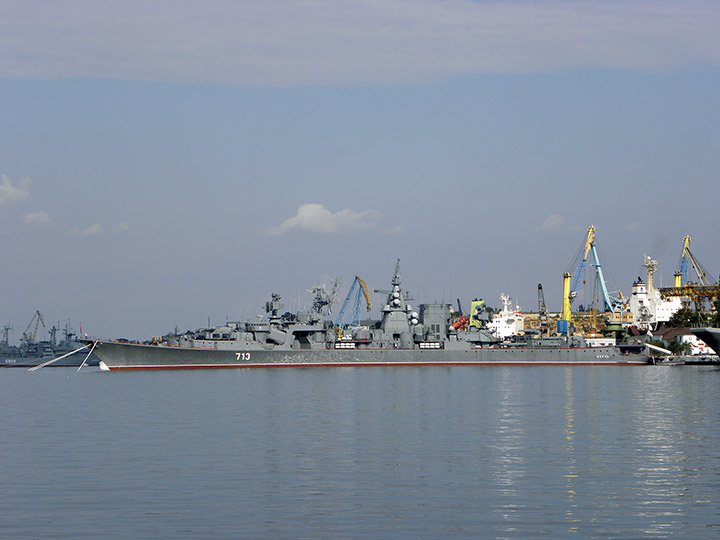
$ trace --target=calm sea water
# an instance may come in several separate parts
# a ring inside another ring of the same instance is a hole
[[[306,538],[310,539],[519,538],[629,539],[662,538],[720,539],[720,370],[708,367],[497,367],[305,368],[108,373],[52,367],[31,374],[19,369],[0,369],[0,538]]]

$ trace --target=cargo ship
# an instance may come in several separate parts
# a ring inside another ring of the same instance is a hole
[[[102,370],[114,370],[275,367],[369,366],[532,365],[639,365],[652,363],[649,354],[625,354],[616,346],[590,347],[581,336],[542,337],[533,332],[500,338],[487,327],[493,313],[482,300],[473,300],[471,311],[461,324],[453,323],[453,312],[449,304],[424,304],[415,312],[409,303],[410,295],[402,288],[400,266],[398,259],[389,290],[373,291],[386,295],[380,320],[340,326],[327,319],[326,308],[331,302],[318,287],[311,308],[304,312],[280,314],[284,307],[278,294],[274,294],[265,305],[266,314],[263,320],[225,325],[165,336],[146,344],[86,338],[82,341],[92,348]]]

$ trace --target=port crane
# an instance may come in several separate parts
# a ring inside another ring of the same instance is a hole
[[[624,307],[625,301],[621,292],[616,296],[611,296],[607,287],[599,257],[597,253],[595,227],[590,225],[581,253],[583,254],[578,264],[575,276],[571,284],[570,280],[571,276],[570,272],[564,272],[563,302],[563,313],[562,320],[564,323],[562,329],[559,325],[558,331],[567,332],[567,327],[572,319],[571,306],[578,294],[578,290],[580,285],[583,281],[584,274],[589,257],[592,256],[592,266],[596,269],[597,280],[605,307],[606,311],[612,312],[614,317],[616,313],[621,313]]]
[[[538,283],[538,310],[540,327],[541,335],[547,335],[548,326],[547,322],[548,320],[548,316],[547,309],[545,301],[542,283]]]
[[[44,319],[41,313],[37,309],[36,311],[27,327],[24,332],[22,338],[22,343],[27,344],[34,343],[37,339],[37,335],[40,323],[45,329],[45,324]]]
[[[693,269],[697,278],[697,284],[703,286],[716,285],[715,280],[709,275],[707,271],[690,250],[691,236],[685,236],[683,240],[683,245],[680,262],[680,270],[675,274],[676,280],[675,287],[681,287],[688,284],[688,272],[690,266]],[[680,282],[677,283],[678,272],[679,272]]]
[[[684,303],[694,302],[698,312],[703,312],[703,305],[706,300],[712,301],[720,295],[720,286],[693,254],[690,249],[691,236],[685,236],[683,240],[683,246],[681,254],[679,268],[674,275],[675,279],[673,287],[660,288],[661,298],[679,297],[685,299]],[[698,281],[689,281],[689,271],[691,267],[694,272]]]
[[[352,284],[335,321],[335,327],[340,328],[345,328],[349,326],[360,327],[360,307],[362,297],[364,297],[367,311],[371,311],[371,304],[368,285],[361,277],[356,275]],[[346,310],[352,298],[353,302],[353,307],[349,324],[344,322]]]
[[[599,303],[599,299],[598,295],[599,287],[600,274],[596,272],[595,276],[595,280],[593,289],[593,293],[590,311],[590,321],[588,327],[589,332],[596,334],[598,330],[597,317],[597,307]]]

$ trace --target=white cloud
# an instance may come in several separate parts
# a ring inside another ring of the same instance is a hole
[[[129,224],[123,222],[116,225],[115,230],[117,232],[124,232],[129,230],[130,228]]]
[[[538,229],[542,231],[549,231],[554,230],[561,226],[563,222],[563,217],[559,214],[551,214],[543,223]]]
[[[86,228],[79,231],[80,236],[91,236],[100,234],[104,231],[101,225],[97,223],[93,223],[93,224]]]
[[[100,78],[205,82],[248,86],[413,83],[466,74],[540,72],[579,67],[615,68],[650,71],[671,69],[681,66],[720,65],[720,3],[712,0],[539,0],[524,0],[484,2],[465,0],[350,0],[344,1],[246,0],[238,3],[227,0],[156,0],[150,4],[141,0],[78,0],[71,3],[26,1],[5,4],[0,22],[0,78]]]
[[[30,197],[29,188],[31,182],[30,178],[25,178],[20,181],[16,187],[12,182],[4,173],[0,177],[0,205],[16,203]]]
[[[335,213],[330,212],[323,204],[308,203],[300,206],[296,215],[286,220],[280,226],[269,229],[269,234],[277,236],[297,231],[325,234],[335,234],[369,229],[374,226],[379,214],[373,210],[368,210],[359,212],[349,209],[345,209]]]
[[[43,225],[50,224],[51,221],[49,216],[46,212],[42,211],[37,211],[39,212],[25,214],[23,217],[24,222],[28,224],[38,224]]]

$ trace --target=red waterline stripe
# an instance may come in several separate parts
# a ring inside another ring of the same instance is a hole
[[[434,363],[422,362],[401,362],[379,363],[374,362],[360,363],[305,363],[283,364],[246,364],[190,365],[135,366],[121,366],[107,367],[112,371],[149,370],[178,369],[209,369],[282,368],[305,367],[355,367],[372,366],[376,367],[421,366],[641,366],[650,364],[639,362],[589,362],[438,362]]]

